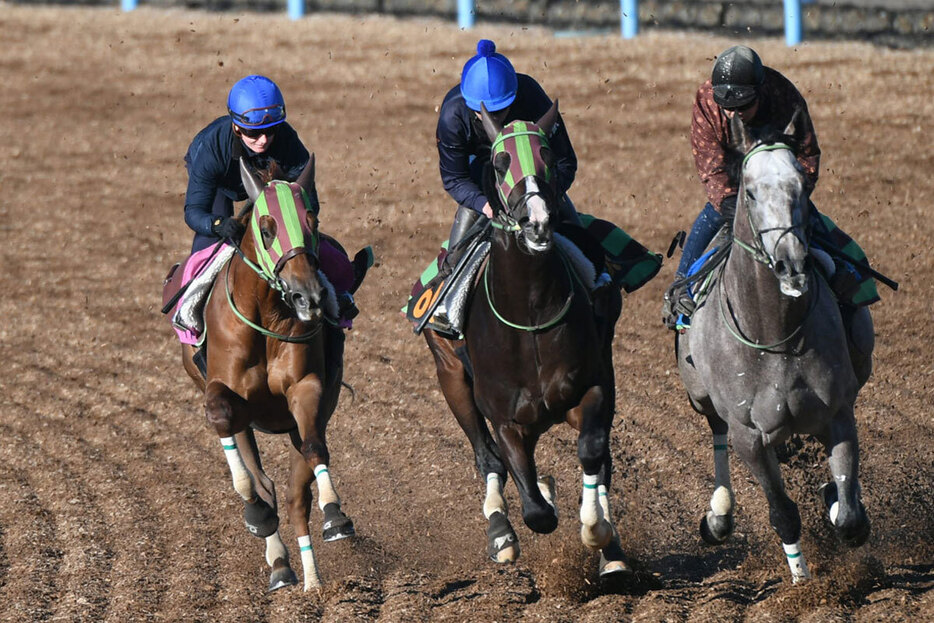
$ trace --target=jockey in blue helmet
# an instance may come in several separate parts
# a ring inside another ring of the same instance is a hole
[[[482,177],[484,166],[490,159],[491,144],[482,125],[480,114],[481,102],[499,124],[504,125],[515,120],[536,121],[550,109],[552,102],[539,84],[528,75],[518,74],[505,56],[497,52],[493,41],[483,39],[477,43],[477,53],[466,62],[462,71],[460,84],[450,89],[441,104],[436,133],[441,178],[445,189],[458,206],[449,238],[449,253],[441,268],[442,274],[449,274],[459,259],[464,245],[457,246],[480,218],[493,218],[492,210],[483,190]],[[577,168],[577,158],[559,113],[557,125],[549,143],[556,160],[555,164],[556,182],[561,199],[560,217],[562,222],[579,224],[579,217],[565,194],[574,180]],[[439,308],[434,316],[443,320],[445,311]]]
[[[277,167],[278,178],[290,181],[296,180],[310,160],[310,155],[295,131],[286,121],[286,108],[280,88],[269,78],[259,75],[249,75],[237,81],[230,90],[227,101],[228,114],[217,118],[197,134],[184,157],[189,177],[185,203],[185,221],[195,233],[192,254],[224,239],[238,244],[245,231],[244,225],[233,216],[233,201],[242,201],[248,198],[241,179],[239,158],[244,157],[256,170],[268,170],[273,162]],[[341,251],[330,252],[331,242],[321,239],[321,268],[337,288],[339,280],[334,276],[355,271]],[[340,288],[337,292],[339,311],[342,321],[351,319],[358,313],[350,292]],[[309,195],[312,211],[319,212],[319,202],[316,189],[312,186]]]
[[[184,158],[189,179],[185,203],[185,221],[195,233],[192,253],[223,239],[240,240],[245,227],[233,217],[233,201],[243,201],[248,197],[241,181],[238,159],[243,155],[256,169],[266,169],[273,160],[286,179],[295,180],[311,158],[296,132],[286,121],[286,109],[281,91],[271,79],[258,75],[249,75],[236,82],[231,89],[227,101],[228,114],[216,119],[195,136]],[[318,208],[317,193],[313,191],[310,197],[313,207]]]

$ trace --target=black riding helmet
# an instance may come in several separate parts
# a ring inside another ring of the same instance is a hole
[[[723,108],[736,108],[745,106],[757,98],[757,88],[764,81],[764,72],[762,62],[755,51],[745,46],[733,46],[724,51],[717,59],[714,65],[711,79],[713,87],[714,101]]]

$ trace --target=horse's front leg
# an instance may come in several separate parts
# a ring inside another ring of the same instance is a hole
[[[330,410],[322,407],[321,402],[323,389],[319,378],[314,375],[309,375],[289,388],[287,394],[291,410],[298,426],[297,434],[300,439],[299,450],[312,470],[318,489],[318,505],[324,514],[323,535],[324,541],[334,541],[355,535],[352,521],[341,511],[341,501],[334,487],[329,470],[329,453],[326,443],[325,431],[330,415]],[[293,437],[293,443],[299,443],[298,439]]]
[[[248,443],[239,448],[235,435],[245,430],[248,423],[247,404],[241,397],[221,382],[216,380],[208,383],[205,392],[205,409],[207,420],[214,428],[219,436],[231,474],[234,488],[244,501],[244,519],[249,531],[257,537],[266,538],[274,534],[278,528],[278,517],[273,506],[266,502],[257,492],[257,485],[244,460],[244,455],[254,451]]]
[[[259,496],[271,510],[274,515],[274,519],[278,524],[278,510],[274,483],[264,472],[254,433],[250,427],[235,436],[237,446],[246,467],[252,476]],[[265,558],[271,569],[268,590],[273,591],[296,584],[298,580],[290,565],[288,551],[282,540],[278,530],[265,538],[266,542]]]
[[[453,415],[470,442],[478,471],[486,482],[486,494],[482,511],[489,523],[487,532],[488,554],[492,561],[502,563],[513,562],[518,558],[520,551],[517,537],[508,519],[508,508],[503,493],[507,471],[499,455],[498,449],[481,414],[475,404],[472,388],[468,382],[463,362],[456,355],[453,342],[438,336],[432,330],[425,330],[423,334],[435,360],[436,372],[442,392]]]
[[[714,491],[710,500],[710,509],[702,519],[700,525],[700,532],[703,540],[709,544],[715,545],[723,543],[730,535],[734,528],[733,512],[734,508],[734,495],[731,487],[728,448],[728,426],[725,421],[716,414],[711,407],[709,411],[702,411],[706,417],[712,433],[715,478]]]
[[[543,479],[539,481],[534,461],[534,450],[539,435],[515,423],[497,424],[495,431],[497,438],[497,445],[500,450],[518,489],[522,506],[523,520],[529,528],[538,533],[551,533],[557,528],[558,522],[557,510],[553,498],[554,494],[553,481]]]
[[[732,435],[734,450],[748,466],[762,488],[768,500],[770,523],[781,539],[784,551],[792,576],[793,583],[798,583],[811,577],[800,547],[801,523],[799,511],[796,505],[785,492],[779,464],[773,448],[764,444],[761,433],[757,429],[744,426],[734,426]]]
[[[817,436],[824,444],[829,456],[828,460],[833,480],[821,487],[823,498],[828,510],[830,521],[848,545],[855,547],[863,545],[868,538],[870,531],[870,523],[865,508],[860,499],[860,489],[858,481],[858,443],[856,427],[852,407],[848,407],[838,412],[832,419],[827,434]]]

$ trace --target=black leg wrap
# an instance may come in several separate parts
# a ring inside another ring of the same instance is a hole
[[[329,542],[347,538],[355,535],[355,531],[352,520],[343,513],[337,503],[330,503],[325,505],[324,510],[325,520],[323,526],[323,541]]]
[[[509,546],[518,546],[517,537],[507,517],[502,512],[494,512],[489,519],[489,526],[487,531],[488,545],[488,554],[493,562],[499,562],[497,555]]]
[[[244,519],[247,529],[255,536],[261,538],[265,538],[275,533],[278,529],[279,519],[275,510],[263,500],[258,497],[255,503],[244,502]]]

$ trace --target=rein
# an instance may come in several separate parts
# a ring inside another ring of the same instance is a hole
[[[564,305],[554,317],[548,321],[544,323],[536,325],[524,325],[511,322],[504,317],[496,308],[493,302],[488,283],[489,261],[484,269],[483,277],[484,287],[487,302],[495,317],[502,323],[511,328],[528,332],[532,332],[544,330],[552,327],[556,325],[565,317],[571,306],[575,294],[574,290],[573,279],[579,280],[576,274],[570,268],[567,260],[563,254],[559,252],[559,256],[565,269],[570,286],[568,295]]]
[[[296,336],[291,336],[274,332],[252,321],[237,309],[233,300],[229,283],[229,277],[231,262],[228,262],[225,273],[225,285],[226,295],[229,306],[239,320],[264,336],[286,342],[295,343],[309,342],[320,333],[322,325],[318,323],[310,332]],[[247,258],[238,245],[234,245],[238,254],[245,263],[249,267],[273,289],[281,292],[285,301],[285,290],[277,284],[281,279],[271,280],[265,275],[261,268]]]

